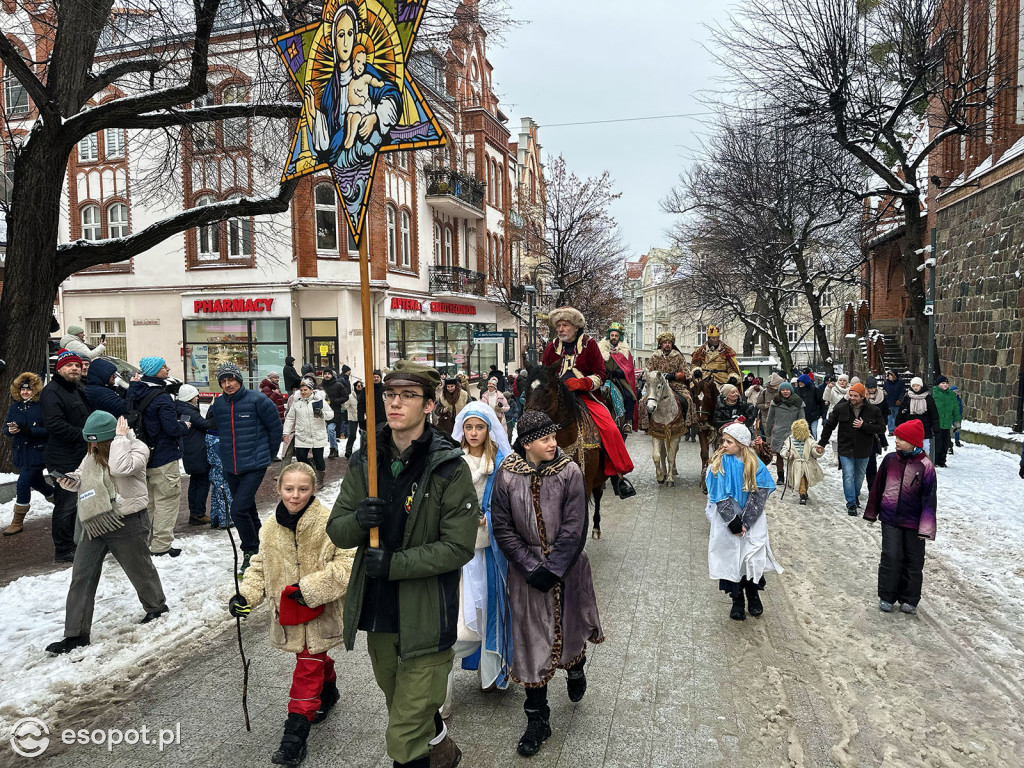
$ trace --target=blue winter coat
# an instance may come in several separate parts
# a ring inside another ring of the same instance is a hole
[[[114,365],[108,361],[101,358],[97,358],[91,362],[88,375],[83,381],[83,387],[86,399],[93,410],[105,411],[117,417],[125,415],[127,411],[127,405],[123,397],[108,383],[112,374],[117,373]]]
[[[156,468],[179,460],[182,456],[181,439],[187,431],[185,424],[179,421],[172,397],[164,390],[146,407],[142,417],[147,436],[147,443],[150,447],[151,453],[147,468]],[[164,380],[155,377],[143,376],[141,380],[131,381],[127,397],[129,406],[134,402],[140,402],[155,386],[162,390],[165,386]]]
[[[804,415],[805,420],[810,424],[823,418],[826,410],[825,403],[821,392],[813,385],[795,386],[795,393],[804,401],[805,410]]]
[[[8,410],[3,427],[3,434],[12,438],[13,448],[12,462],[21,470],[45,466],[44,452],[49,434],[43,425],[42,408],[38,400],[12,403]],[[12,435],[6,425],[11,422],[18,423],[19,433]]]
[[[267,468],[282,439],[283,427],[275,404],[258,391],[250,390],[243,386],[233,395],[223,394],[215,399],[207,415],[216,423],[220,437],[219,452],[225,472],[236,474]]]
[[[183,463],[185,474],[201,474],[209,471],[210,465],[207,457],[206,434],[208,430],[215,426],[213,421],[203,418],[200,409],[196,406],[187,402],[175,401],[175,407],[180,421],[189,421],[191,427],[182,438]]]
[[[886,402],[892,412],[896,411],[906,391],[906,386],[904,382],[899,379],[892,381],[886,377],[883,386]]]

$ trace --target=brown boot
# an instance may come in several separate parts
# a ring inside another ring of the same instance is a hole
[[[430,768],[456,768],[460,763],[462,756],[462,752],[449,735],[446,735],[440,743],[430,748]]]
[[[3,535],[8,536],[17,534],[23,531],[23,523],[26,515],[30,508],[27,504],[25,505],[15,504],[14,509],[13,520],[6,530],[3,531]]]

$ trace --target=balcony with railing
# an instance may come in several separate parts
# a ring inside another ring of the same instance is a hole
[[[485,184],[472,178],[446,168],[427,168],[425,172],[427,185],[426,192],[426,201],[438,211],[455,217],[480,219],[484,217],[484,208]]]
[[[432,294],[444,293],[477,296],[482,297],[486,296],[486,276],[482,273],[459,267],[445,266],[430,266],[429,271],[429,287]]]

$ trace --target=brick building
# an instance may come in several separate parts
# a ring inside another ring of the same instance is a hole
[[[290,355],[319,369],[347,364],[362,370],[362,329],[358,257],[328,175],[303,178],[287,213],[255,219],[238,219],[187,231],[128,261],[89,269],[70,277],[60,289],[59,316],[62,326],[82,324],[91,343],[106,333],[109,350],[131,360],[156,353],[168,360],[174,374],[206,391],[218,390],[213,371],[225,361],[237,362],[253,385]],[[486,35],[467,1],[456,16],[448,49],[420,51],[408,64],[450,139],[444,148],[381,155],[365,229],[370,257],[375,365],[384,368],[403,356],[432,364],[445,372],[465,369],[474,377],[516,353],[499,345],[473,343],[473,332],[515,328],[495,290],[510,279],[509,221],[516,154],[510,148],[507,121],[492,90],[492,71],[486,55]],[[263,194],[276,186],[291,130],[283,121],[270,125],[236,119],[192,126],[171,153],[158,153],[153,131],[109,130],[85,138],[69,158],[61,240],[118,238],[179,211],[243,195]],[[256,38],[234,19],[212,38],[209,92],[197,105],[247,101],[261,86],[258,73],[279,69],[268,40]],[[4,108],[11,129],[1,137],[8,150],[33,120],[32,105],[18,84],[5,77]],[[20,5],[3,2],[0,23],[5,31],[31,29],[31,21]],[[166,189],[146,187],[146,178],[169,156],[174,164]],[[44,59],[47,52],[30,50],[32,34],[16,38],[31,59]],[[95,98],[97,103],[123,94],[109,87]]]

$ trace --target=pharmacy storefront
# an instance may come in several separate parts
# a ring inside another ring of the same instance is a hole
[[[203,392],[220,392],[215,376],[218,367],[228,362],[236,364],[246,378],[246,387],[255,388],[270,371],[281,371],[289,354],[291,303],[289,292],[249,292],[227,295],[219,291],[212,290],[181,295],[182,306],[185,380]]]
[[[475,342],[473,338],[474,332],[495,332],[497,328],[494,305],[484,302],[470,303],[397,296],[389,296],[386,301],[385,312],[387,331],[387,357],[389,368],[398,360],[405,359],[434,366],[446,377],[461,371],[467,373],[471,380],[476,380],[494,364],[504,368],[504,346],[496,344]]]

